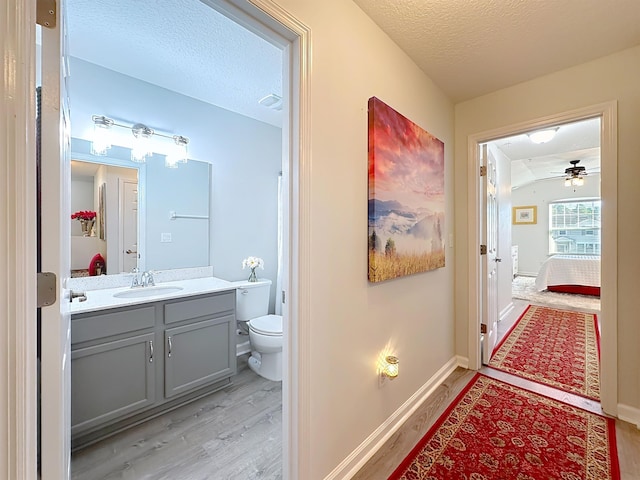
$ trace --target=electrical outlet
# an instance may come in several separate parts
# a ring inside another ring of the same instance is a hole
[[[172,234],[170,233],[161,233],[161,237],[160,242],[163,243],[171,243],[172,241]]]

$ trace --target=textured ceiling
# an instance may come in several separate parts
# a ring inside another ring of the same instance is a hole
[[[69,47],[70,55],[185,95],[277,126],[281,125],[282,113],[259,105],[258,100],[269,94],[282,95],[282,51],[197,0],[67,0]]]
[[[619,51],[640,44],[640,0],[374,0],[354,0],[417,64],[455,103],[462,101]]]
[[[640,44],[640,0],[402,0],[354,0],[425,72],[455,103]],[[197,0],[67,0],[70,55],[276,126],[281,125],[282,113],[259,105],[257,100],[271,93],[282,95],[282,51]],[[553,141],[541,146],[533,145],[525,135],[497,141],[497,145],[513,162],[514,186],[522,185],[563,171],[571,159],[578,159],[592,171],[599,166],[599,132],[588,124],[573,127],[563,126]]]

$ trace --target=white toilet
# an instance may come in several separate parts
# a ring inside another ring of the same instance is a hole
[[[249,367],[259,375],[270,380],[277,381],[282,381],[282,359],[283,337],[282,315],[268,315],[269,296],[271,284],[271,280],[260,280],[256,282],[233,282],[237,285],[236,294],[236,320],[241,321],[246,321],[249,331],[249,337],[251,348],[251,356],[248,361]]]

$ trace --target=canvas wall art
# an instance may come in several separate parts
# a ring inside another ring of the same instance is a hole
[[[368,104],[368,275],[369,282],[379,282],[440,268],[445,266],[444,238],[445,203],[444,180],[444,143],[375,97],[371,97]]]

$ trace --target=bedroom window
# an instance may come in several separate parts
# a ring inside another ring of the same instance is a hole
[[[549,254],[556,254],[560,253],[571,254],[600,255],[601,249],[601,200],[593,200],[554,202],[549,204]]]

